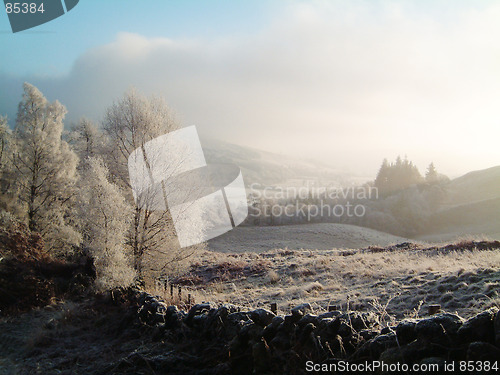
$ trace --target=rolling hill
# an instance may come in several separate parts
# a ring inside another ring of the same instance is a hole
[[[447,241],[466,236],[484,236],[491,239],[500,239],[500,165],[488,169],[470,172],[465,175],[450,181],[446,188],[447,195],[440,209],[435,212],[429,219],[427,233],[417,237],[422,240],[437,241]]]
[[[500,239],[500,166],[471,172],[450,181],[443,186],[445,196],[438,207],[433,207],[423,230],[413,239],[432,242],[453,241],[466,236],[486,237],[492,239]],[[306,186],[311,182],[318,186],[344,186],[361,185],[374,177],[362,177],[347,173],[320,162],[300,159],[237,145],[210,138],[202,138],[202,143],[207,163],[232,163],[238,165],[242,170],[247,189],[255,183],[265,186]],[[337,247],[348,247],[367,246],[371,244],[385,245],[402,238],[379,242],[382,238],[388,238],[393,235],[381,232],[375,238],[372,234],[360,235],[360,227],[354,227],[353,233],[344,235],[338,234],[351,231],[343,227],[336,227],[331,224],[319,224],[323,227],[314,229],[314,224],[302,226],[280,227],[240,228],[209,243],[210,247],[226,252],[230,244],[237,251],[244,251],[245,247],[250,246],[251,251],[259,251],[279,247],[327,249]],[[237,236],[241,236],[241,245],[237,240]]]
[[[270,152],[259,150],[205,137],[201,140],[207,163],[232,163],[237,165],[242,169],[245,182],[248,187],[255,183],[267,186],[277,185],[282,187],[289,186],[300,186],[309,180],[324,186],[350,186],[354,183],[364,183],[374,177],[358,176],[354,174],[350,174],[320,162],[312,160],[304,160]]]
[[[282,249],[287,248],[291,250],[309,249],[313,250],[350,249],[367,247],[372,245],[385,246],[408,241],[408,239],[396,236],[371,229],[351,225],[326,223],[264,227],[238,227],[218,237],[208,241],[208,248],[213,251],[238,253],[245,252],[261,252],[274,249]]]
[[[471,172],[464,175],[451,181],[448,187],[449,191],[449,199],[448,204],[451,205],[472,204],[471,203],[484,201],[496,198],[500,198],[500,166],[490,168]]]

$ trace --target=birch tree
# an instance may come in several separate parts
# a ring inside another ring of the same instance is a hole
[[[23,96],[18,108],[16,124],[14,134],[15,152],[13,156],[13,164],[16,170],[16,182],[19,188],[19,201],[30,230],[38,232],[42,235],[49,250],[60,251],[72,245],[77,245],[80,241],[80,235],[74,228],[71,221],[71,200],[74,196],[74,185],[77,179],[76,170],[78,159],[76,155],[62,139],[63,122],[66,112],[65,107],[57,101],[50,103],[35,86],[25,83]]]
[[[144,148],[145,143],[159,136],[180,128],[171,110],[161,98],[146,98],[131,90],[107,110],[104,123],[104,130],[109,140],[106,155],[106,161],[112,174],[120,185],[127,188],[129,201],[134,203],[129,178],[128,167],[128,158],[131,153],[138,148]],[[144,279],[145,273],[153,273],[155,278],[167,271],[171,271],[183,260],[191,256],[195,249],[181,249],[175,236],[175,231],[169,211],[158,211],[150,210],[141,205],[134,204],[134,209],[131,228],[128,235],[128,242],[132,249],[135,261],[134,265],[140,279]]]
[[[82,162],[91,157],[95,157],[102,154],[104,148],[106,143],[104,133],[100,130],[96,124],[86,118],[82,118],[72,129],[69,133],[68,142],[71,146],[73,150],[78,156],[81,162]]]
[[[127,286],[131,284],[135,277],[132,257],[125,243],[131,217],[132,209],[127,203],[118,186],[109,181],[108,171],[101,159],[97,157],[89,157],[86,162],[80,182],[80,216],[83,223],[83,231],[84,245],[90,252],[93,258],[96,269],[98,286],[102,289],[108,289],[119,286]]]

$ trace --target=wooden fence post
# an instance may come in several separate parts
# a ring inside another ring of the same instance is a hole
[[[328,307],[328,311],[330,312],[338,310],[337,305],[329,305]]]
[[[439,313],[441,310],[441,306],[438,304],[434,304],[436,305],[429,305],[428,310],[429,315],[433,315]]]
[[[271,308],[271,312],[275,314],[276,316],[277,312],[277,303],[271,303],[270,308]]]

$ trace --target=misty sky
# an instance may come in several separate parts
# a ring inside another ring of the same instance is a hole
[[[7,114],[12,124],[25,80],[34,84],[51,100],[59,99],[68,109],[67,124],[84,116],[100,122],[106,108],[133,85],[142,93],[163,95],[186,125],[196,124],[200,132],[238,144],[304,158],[314,158],[338,168],[360,174],[375,175],[384,157],[395,159],[398,154],[415,161],[422,173],[432,160],[439,170],[451,176],[500,164],[500,1],[182,1],[80,0],[80,4],[67,14],[51,22],[28,31],[12,35],[5,11],[0,13],[0,114]]]

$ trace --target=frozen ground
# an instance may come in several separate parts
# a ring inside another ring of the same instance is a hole
[[[261,227],[239,227],[216,238],[209,241],[208,246],[209,250],[234,253],[249,252],[261,252],[274,249],[283,249],[287,248],[293,250],[307,249],[314,250],[349,249],[354,249],[372,246],[386,246],[408,241],[408,239],[366,228],[343,224],[321,223],[314,224]]]

